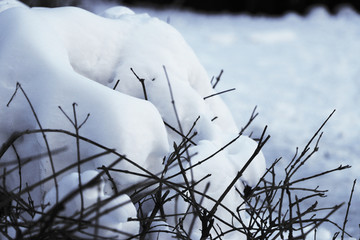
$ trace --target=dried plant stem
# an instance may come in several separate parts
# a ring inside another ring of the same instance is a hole
[[[7,105],[7,107],[9,106],[16,94],[18,90],[19,89],[20,89],[27,101],[35,119],[40,129],[41,130],[43,129],[39,119],[33,106],[29,98],[19,82],[17,82],[16,87],[16,89],[13,95],[9,101]],[[46,147],[48,154],[49,159],[53,176],[55,176],[56,171],[55,170],[54,164],[50,148],[46,135],[43,131],[41,131],[43,137]],[[56,191],[56,201],[58,202],[59,199],[58,184],[56,177],[53,178]]]
[[[224,72],[222,68],[219,74],[216,78],[216,80],[214,84],[212,85],[213,89],[215,89],[220,80],[223,73]],[[213,80],[212,78],[211,82],[211,84]]]
[[[229,92],[236,90],[236,88],[232,88],[227,90],[226,90],[215,93],[210,95],[203,98],[205,100],[209,98],[223,94]]]
[[[82,188],[81,171],[81,163],[80,165],[81,160],[80,145],[79,131],[81,127],[85,124],[88,119],[90,115],[91,114],[87,114],[87,116],[81,124],[79,126],[77,117],[76,108],[77,104],[73,102],[72,106],[73,110],[73,120],[67,115],[60,105],[59,108],[61,111],[63,113],[73,126],[75,130],[76,148],[77,160],[78,166],[77,164],[78,178],[79,184],[78,184],[80,191],[80,198],[81,204],[80,215],[80,219],[83,219],[84,204],[84,200]],[[81,227],[81,225],[79,225],[79,230]]]
[[[148,100],[147,92],[146,90],[145,83],[145,79],[141,78],[137,75],[133,69],[134,68],[130,68],[130,69],[132,72],[140,82],[142,86],[144,95],[144,99],[147,100]]]
[[[355,179],[352,186],[351,192],[348,203],[346,212],[345,217],[343,224],[341,238],[341,240],[345,239],[344,238],[346,225],[348,221],[348,216],[350,208],[353,195],[356,183],[356,179]]]
[[[120,81],[121,80],[117,80],[115,86],[114,84],[113,90],[116,90],[117,87]]]
[[[262,134],[261,139],[259,142],[257,147],[252,155],[239,172],[238,172],[236,176],[223,193],[218,200],[209,213],[213,215],[216,212],[217,208],[231,189],[232,188],[233,188],[235,184],[243,174],[244,172],[259,153],[262,148],[267,141],[269,140],[270,136],[267,136],[264,140],[264,136],[266,131],[266,126]]]

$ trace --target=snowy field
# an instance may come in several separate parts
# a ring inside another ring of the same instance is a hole
[[[280,18],[252,17],[245,15],[234,15],[226,14],[210,15],[174,10],[132,9],[137,13],[147,13],[168,22],[181,32],[211,76],[217,76],[221,69],[225,70],[217,90],[223,90],[235,87],[236,91],[222,95],[240,126],[246,122],[254,106],[258,107],[259,116],[252,126],[255,133],[261,132],[264,126],[268,124],[271,140],[263,150],[268,163],[281,156],[287,161],[293,157],[297,146],[301,150],[331,112],[337,110],[324,129],[324,134],[320,143],[320,149],[302,173],[305,176],[341,165],[352,165],[351,169],[322,178],[321,182],[311,183],[329,190],[326,201],[329,205],[348,201],[352,184],[355,179],[359,178],[360,166],[360,85],[360,16],[351,9],[344,6],[336,16],[329,15],[323,7],[316,7],[305,17],[290,13]],[[358,185],[353,198],[352,211],[349,217],[348,230],[355,237],[360,237],[360,190]],[[342,224],[345,214],[345,206],[332,219]],[[96,12],[106,8],[103,4],[95,6],[85,6]]]

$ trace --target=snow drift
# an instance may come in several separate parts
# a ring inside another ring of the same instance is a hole
[[[75,133],[109,149],[114,149],[121,155],[107,154],[81,165],[80,170],[74,166],[57,177],[60,188],[77,188],[79,183],[72,172],[94,170],[102,166],[109,166],[118,160],[113,168],[135,172],[158,174],[163,168],[163,158],[169,154],[174,142],[179,143],[182,139],[178,132],[188,133],[191,129],[197,133],[189,150],[196,155],[195,162],[212,154],[238,135],[239,131],[229,111],[219,96],[203,99],[214,93],[210,80],[201,64],[179,33],[169,25],[146,14],[137,15],[127,8],[117,7],[108,10],[99,16],[78,8],[70,7],[52,9],[44,8],[29,8],[15,1],[0,1],[0,145],[5,143],[16,133],[37,129],[60,129],[64,131],[24,135],[13,144],[1,157],[1,162],[10,163],[19,157],[24,158],[46,153],[50,149],[66,148],[50,157],[33,160],[21,167],[21,179],[16,171],[6,176],[6,187],[15,192],[46,178],[80,160],[102,153],[106,149],[84,141],[77,142],[75,137],[62,132]],[[242,136],[216,157],[194,169],[194,177],[198,179],[209,173],[214,174],[208,179],[212,184],[208,194],[217,199],[252,154],[257,145],[252,139]],[[260,152],[241,179],[248,184],[254,185],[265,170],[265,160]],[[33,197],[36,203],[44,202],[44,198],[54,204],[59,199],[45,197],[54,191],[55,181],[48,181],[40,187],[33,190]],[[144,177],[117,172],[112,175],[118,188],[123,189],[143,181]],[[233,189],[225,201],[228,208],[235,208],[241,201]],[[71,212],[79,211],[77,204],[71,204]],[[214,202],[205,201],[204,207],[211,208]],[[196,186],[200,191],[204,189],[206,182]],[[104,194],[112,194],[108,183]],[[243,189],[243,183],[239,181],[237,188]],[[201,117],[193,129],[193,125],[197,117]],[[75,181],[65,180],[72,176]],[[232,219],[225,214],[223,218]],[[201,234],[196,230],[194,236]],[[139,79],[143,79],[143,88]],[[12,97],[17,88],[16,96]],[[119,84],[114,88],[119,79]]]

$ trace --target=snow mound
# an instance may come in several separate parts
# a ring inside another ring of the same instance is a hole
[[[0,13],[6,10],[7,9],[17,7],[22,7],[26,8],[28,7],[24,4],[16,0],[3,0],[1,1],[0,2]]]
[[[39,128],[26,99],[18,94],[7,108],[6,105],[15,89],[16,81],[20,83],[31,103],[43,128],[61,129],[74,133],[74,110],[79,125],[90,115],[85,124],[78,129],[80,135],[110,149],[114,149],[121,154],[126,154],[128,159],[136,159],[136,163],[149,171],[156,173],[160,171],[162,158],[168,151],[167,135],[159,112],[152,103],[121,93],[99,83],[112,74],[110,67],[114,65],[119,57],[111,51],[120,51],[121,43],[115,44],[118,39],[114,36],[123,36],[118,28],[116,32],[116,23],[76,8],[36,9],[12,8],[3,12],[0,17],[0,28],[6,38],[2,39],[0,61],[5,64],[0,67],[0,75],[3,80],[0,90],[1,114],[8,115],[7,119],[1,118],[0,142],[5,142],[13,132]],[[28,165],[23,169],[25,179],[30,179],[29,184],[53,174],[52,167],[57,171],[77,161],[77,149],[74,137],[64,134],[50,133],[45,137],[50,148],[66,147],[67,151],[52,156],[54,167],[48,159],[38,161],[37,174],[33,175],[33,166]],[[18,153],[23,157],[45,152],[47,148],[43,136],[39,134],[24,137],[30,142],[18,147]],[[83,170],[94,169],[103,165],[108,166],[120,157],[109,154],[82,165]],[[97,147],[87,142],[81,142],[79,152],[82,159],[104,152],[107,149]],[[139,172],[139,167],[126,160],[122,160],[115,167]],[[118,178],[119,186],[127,187],[141,180],[137,177]],[[7,151],[7,159],[16,159],[15,153]],[[101,48],[103,44],[107,46],[113,45],[112,50]],[[15,175],[13,189],[19,184]],[[49,182],[48,186],[44,186],[44,191],[48,191],[52,183]]]
[[[0,144],[6,143],[16,133],[45,128],[45,133],[23,135],[0,157],[3,162],[13,163],[14,159],[45,155],[21,166],[22,178],[19,179],[17,170],[7,176],[7,187],[12,190],[25,188],[26,184],[31,185],[43,179],[50,179],[33,191],[35,203],[46,202],[54,203],[54,185],[58,181],[61,195],[77,187],[78,175],[73,173],[78,166],[86,183],[95,174],[94,170],[104,166],[119,170],[111,173],[118,188],[122,189],[134,186],[145,179],[142,175],[157,174],[163,170],[163,158],[169,154],[174,142],[180,143],[184,138],[180,134],[196,133],[189,151],[196,156],[190,160],[196,162],[211,155],[238,136],[239,131],[230,112],[219,96],[205,98],[215,93],[210,83],[210,79],[195,55],[180,34],[171,26],[146,14],[134,14],[131,10],[121,7],[111,8],[99,16],[78,8],[71,7],[57,8],[20,8],[15,4],[0,14],[0,116],[7,116],[0,118]],[[242,135],[236,142],[194,170],[194,179],[199,179],[211,172],[209,194],[213,198],[218,198],[255,150],[257,143]],[[261,152],[246,171],[242,179],[247,184],[254,185],[265,170],[265,161]],[[87,190],[86,204],[92,204],[95,198],[102,197],[111,192],[108,182],[98,194],[91,189]],[[229,208],[236,208],[241,200],[234,188],[224,200]],[[69,206],[70,211],[79,211],[78,199]],[[231,216],[224,210],[219,210],[217,215],[231,220]],[[210,209],[214,202],[206,200],[204,204]],[[56,181],[50,176],[61,171]],[[204,184],[197,185],[198,191],[203,191]],[[239,181],[237,188],[242,189],[244,184]],[[109,222],[105,218],[103,223],[113,226]],[[118,220],[114,220],[113,225],[117,228]],[[199,231],[194,231],[194,236],[198,236]],[[78,161],[85,161],[79,167]],[[185,201],[180,207],[187,207]],[[175,207],[169,206],[170,212]],[[140,174],[126,174],[132,172]]]
[[[132,10],[126,7],[120,6],[117,6],[110,8],[106,10],[102,13],[100,15],[107,18],[116,19],[121,18],[121,16],[128,14],[135,14]]]

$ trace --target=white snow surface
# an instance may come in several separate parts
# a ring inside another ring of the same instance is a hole
[[[348,201],[353,180],[359,178],[360,165],[359,160],[360,123],[359,60],[360,15],[345,5],[333,17],[322,6],[313,8],[305,18],[291,12],[279,18],[230,14],[225,13],[212,15],[173,10],[159,10],[138,8],[132,9],[137,13],[147,12],[151,15],[167,21],[178,30],[179,30],[192,47],[209,74],[217,76],[222,68],[224,73],[217,89],[219,91],[235,87],[236,91],[222,95],[239,126],[244,126],[255,105],[260,114],[253,124],[251,130],[258,136],[266,124],[271,137],[269,143],[263,148],[268,164],[278,157],[284,158],[284,165],[294,157],[296,146],[301,150],[331,112],[336,109],[335,113],[324,128],[324,134],[319,145],[319,151],[299,173],[298,178],[311,175],[342,165],[352,165],[351,169],[318,179],[316,183],[310,181],[309,186],[319,185],[323,189],[329,189],[325,203],[329,206]],[[359,237],[360,212],[358,207],[360,203],[359,186],[354,193],[347,229],[354,237]],[[330,218],[342,224],[345,217],[346,208],[344,206]],[[328,225],[331,235],[339,229]],[[102,5],[94,5],[93,11],[101,11]],[[324,234],[324,239],[328,239],[328,234]]]
[[[83,1],[84,7],[108,19],[100,18],[77,9],[69,8],[53,10],[43,9],[25,10],[24,6],[16,1],[1,1],[0,6],[0,58],[0,74],[2,78],[0,90],[0,116],[8,116],[1,119],[0,145],[15,131],[38,128],[28,104],[19,92],[8,108],[5,106],[15,89],[15,85],[18,80],[30,98],[44,128],[61,128],[74,132],[73,126],[57,108],[58,104],[72,117],[72,103],[76,102],[79,122],[85,119],[87,113],[91,114],[86,124],[80,129],[80,134],[98,141],[121,152],[125,150],[140,157],[140,163],[161,162],[160,158],[169,151],[169,143],[178,137],[161,123],[164,117],[176,127],[173,111],[165,108],[171,106],[163,100],[169,91],[165,84],[152,88],[152,84],[165,81],[162,65],[166,65],[173,89],[184,88],[190,91],[177,93],[184,98],[177,106],[198,106],[205,116],[202,126],[208,129],[209,123],[206,117],[225,115],[230,124],[211,124],[210,134],[200,134],[196,140],[199,144],[190,151],[201,149],[204,156],[214,144],[218,148],[232,136],[218,138],[219,132],[237,130],[223,103],[215,98],[203,108],[201,97],[209,94],[202,84],[209,81],[209,77],[201,77],[198,85],[189,83],[191,65],[202,68],[192,51],[174,29],[159,21],[141,13],[146,13],[168,22],[179,31],[194,50],[206,70],[202,69],[200,76],[217,75],[222,68],[225,72],[216,90],[223,90],[235,87],[237,91],[222,95],[239,128],[245,124],[254,106],[258,106],[259,116],[252,126],[255,135],[259,135],[266,124],[272,137],[263,150],[268,162],[281,156],[286,160],[292,159],[296,146],[303,147],[316,130],[333,109],[338,110],[325,127],[319,151],[307,167],[299,174],[299,178],[344,164],[351,164],[353,169],[324,178],[316,184],[329,189],[328,196],[329,205],[347,201],[353,179],[358,178],[360,169],[358,162],[360,133],[359,86],[359,57],[360,16],[349,8],[344,6],[335,16],[331,16],[321,7],[313,9],[308,16],[303,17],[290,13],[281,18],[256,17],[226,14],[210,15],[173,10],[163,11],[139,8],[115,8],[107,10],[113,3],[94,4],[94,1]],[[59,159],[68,159],[70,163],[76,161],[75,138],[54,138],[47,134],[52,147],[68,145],[68,152],[54,157],[58,168],[64,167]],[[33,144],[16,144],[22,157],[46,151],[42,137],[31,135],[24,137]],[[356,206],[360,204],[359,191],[355,190],[347,230],[356,238],[359,234],[360,214]],[[48,162],[41,162],[38,168],[24,166],[23,172],[31,172],[28,177],[51,175]],[[143,101],[143,92],[140,84],[129,69],[131,67],[145,80],[150,102]],[[156,48],[146,49],[143,39],[158,46],[163,46],[170,51],[159,56]],[[317,239],[328,239],[337,229],[319,229]],[[82,171],[110,163],[116,158],[107,156]],[[92,149],[82,143],[81,154],[82,158],[102,151]],[[345,213],[344,207],[330,219],[342,223]],[[223,171],[236,172],[229,160],[220,166]],[[189,61],[189,55],[192,60],[178,71],[171,69],[169,62],[178,66]],[[14,153],[8,153],[2,159],[16,160]],[[120,93],[111,90],[117,79],[121,80],[117,89]],[[236,159],[229,148],[225,158]],[[192,123],[195,113],[190,111],[188,123]],[[7,9],[11,6],[23,6],[23,10]],[[150,171],[157,171],[157,164],[151,164]],[[170,61],[171,52],[180,57]],[[181,52],[169,38],[181,45]],[[130,184],[140,179],[124,179]],[[113,39],[108,34],[116,37],[116,44],[111,44]],[[118,36],[125,31],[132,36]],[[128,163],[118,167],[131,168]],[[163,234],[163,240],[172,235]],[[165,224],[160,223],[162,229],[167,229]],[[193,108],[183,107],[184,112]],[[28,27],[37,24],[41,28]],[[121,30],[113,26],[121,24]],[[52,183],[44,189],[52,189]],[[23,30],[14,32],[14,27]],[[249,183],[257,178],[248,178]],[[155,27],[157,34],[151,34]],[[87,29],[86,22],[91,22]],[[15,180],[14,187],[19,185]]]
[[[10,163],[16,159],[34,156],[64,147],[67,149],[49,157],[34,160],[21,166],[21,179],[16,170],[6,178],[7,188],[18,192],[19,185],[24,189],[27,184],[31,185],[74,163],[74,167],[57,177],[60,191],[65,194],[79,186],[76,162],[114,148],[118,154],[106,154],[80,166],[81,176],[85,182],[95,175],[98,167],[111,165],[115,160],[122,159],[111,167],[135,172],[156,174],[162,171],[162,158],[168,154],[174,143],[182,140],[181,136],[165,126],[164,122],[185,133],[191,129],[195,120],[201,116],[193,130],[197,135],[192,139],[196,144],[188,150],[195,155],[195,162],[211,155],[238,135],[239,131],[231,113],[219,96],[204,100],[205,97],[215,93],[210,83],[210,78],[191,49],[179,33],[171,25],[145,14],[134,14],[131,10],[121,7],[112,8],[98,15],[75,7],[54,8],[27,8],[11,0],[13,7],[2,8],[0,14],[0,135],[0,144],[4,143],[16,132],[38,129],[60,129],[67,132],[47,132],[45,136],[41,134],[31,134],[23,136],[1,157],[1,161]],[[257,144],[247,136],[241,136],[236,142],[194,171],[195,181],[211,172],[209,195],[218,198],[252,154]],[[251,164],[241,179],[247,184],[254,185],[265,170],[264,156],[260,153]],[[54,205],[55,182],[52,178],[32,193],[35,204],[48,201]],[[112,175],[119,189],[135,185],[145,178],[114,171]],[[108,182],[97,194],[94,189],[86,190],[91,193],[85,200],[90,205],[96,196],[105,197],[111,193]],[[122,230],[123,219],[108,220],[113,217],[107,215],[103,218],[107,225]],[[226,198],[227,207],[234,209],[240,204],[233,200],[237,195],[234,188]],[[78,148],[75,136],[69,136],[79,130],[79,135],[99,144],[80,140]],[[66,216],[79,209],[78,198],[74,203],[69,205],[69,212],[65,212]],[[131,69],[144,81],[148,100],[144,99],[143,87]],[[226,218],[226,210],[219,208],[217,214]],[[195,187],[202,192],[205,182]],[[119,209],[120,215],[127,211],[125,206]],[[210,208],[215,203],[209,201],[206,205]],[[242,189],[243,183],[238,181],[238,188]],[[200,234],[197,227],[193,236]],[[114,91],[117,80],[121,81]],[[9,1],[0,1],[3,6]],[[178,115],[178,120],[174,110],[174,104]],[[187,207],[185,201],[181,207]],[[17,88],[16,96],[12,97]]]
[[[263,16],[251,16],[244,14],[204,14],[175,10],[157,10],[145,8],[132,8],[137,13],[146,12],[168,22],[180,32],[191,46],[210,75],[217,76],[222,68],[224,73],[217,88],[219,91],[235,87],[237,91],[222,95],[239,126],[244,126],[255,105],[260,114],[252,125],[252,130],[258,136],[266,124],[271,137],[269,143],[263,148],[268,163],[281,156],[287,162],[292,159],[296,147],[302,149],[329,114],[336,108],[335,113],[324,128],[324,134],[320,142],[319,150],[308,164],[299,174],[299,178],[342,165],[350,164],[352,168],[343,172],[333,174],[329,177],[319,178],[316,183],[309,182],[312,187],[315,183],[323,189],[329,189],[328,198],[324,200],[329,206],[348,201],[353,180],[359,178],[360,166],[359,162],[360,150],[360,107],[359,55],[360,49],[360,15],[348,6],[342,6],[336,15],[330,15],[322,6],[312,8],[308,15],[303,17],[291,12],[282,17],[274,18]],[[358,207],[360,203],[359,186],[354,193],[347,229],[355,238],[359,238],[360,211]],[[84,7],[95,12],[100,12],[111,5],[111,1],[93,5],[88,1],[84,1]],[[331,219],[339,223],[344,221],[346,208],[342,207]],[[339,229],[330,228],[331,235]],[[329,239],[329,234],[323,234],[323,239]]]
[[[28,6],[16,0],[4,0],[0,1],[0,12],[5,11],[7,9],[17,7],[21,7],[28,8]]]

